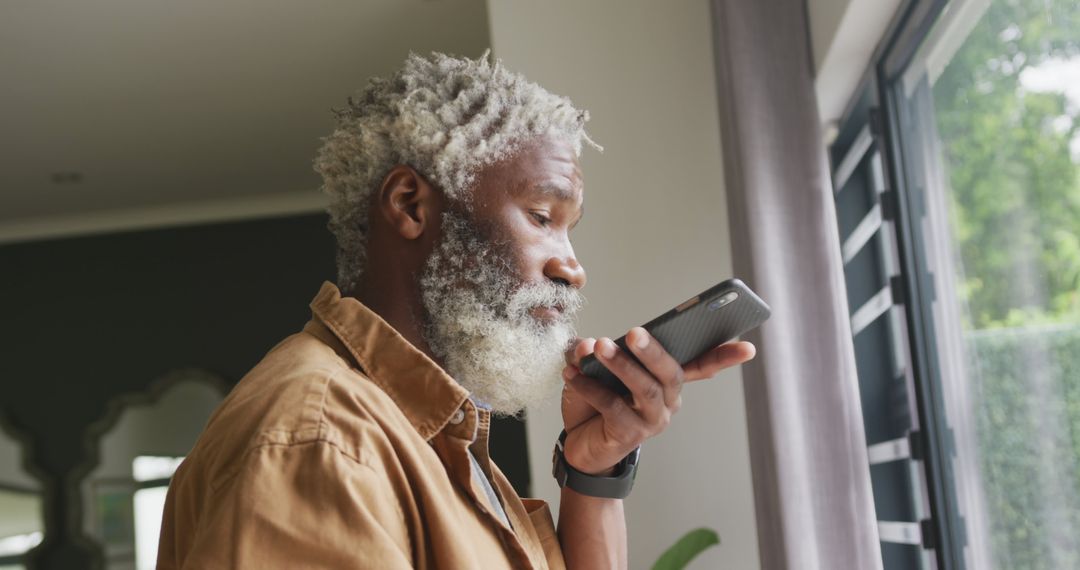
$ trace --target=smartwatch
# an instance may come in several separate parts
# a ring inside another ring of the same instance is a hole
[[[566,462],[563,449],[567,433],[564,429],[558,439],[553,452],[553,475],[560,488],[567,487],[583,495],[604,498],[622,499],[629,495],[632,488],[640,455],[640,446],[634,450],[616,465],[614,474],[610,476],[594,476],[578,471]]]

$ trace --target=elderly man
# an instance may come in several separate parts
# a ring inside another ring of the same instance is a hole
[[[311,304],[313,316],[302,331],[277,344],[238,384],[212,418],[169,488],[160,543],[159,568],[626,568],[627,549],[623,502],[632,484],[640,443],[664,430],[680,405],[683,381],[707,378],[754,355],[748,343],[722,345],[682,368],[640,327],[628,332],[628,344],[640,365],[608,339],[576,339],[571,319],[581,305],[585,274],[571,247],[570,233],[583,214],[583,182],[578,160],[583,143],[594,145],[584,131],[587,113],[484,57],[474,61],[436,54],[429,58],[412,55],[392,78],[374,80],[337,115],[338,127],[326,140],[315,162],[331,200],[329,226],[338,241],[339,288],[325,283]],[[519,498],[487,453],[490,414],[515,414],[562,385],[564,433],[551,435],[562,493],[557,533],[545,502]],[[580,374],[575,364],[592,352],[631,390],[628,396],[617,395]]]

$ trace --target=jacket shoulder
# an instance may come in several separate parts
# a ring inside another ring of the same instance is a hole
[[[263,446],[298,445],[319,442],[329,443],[357,462],[369,465],[373,462],[372,450],[382,446],[387,437],[386,430],[400,428],[401,414],[388,396],[363,373],[314,336],[302,332],[290,336],[276,346],[239,381],[212,416],[189,457],[211,471],[214,478],[227,478],[229,471],[242,462],[236,460]]]

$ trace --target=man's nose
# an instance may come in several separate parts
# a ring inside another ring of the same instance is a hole
[[[548,260],[544,267],[544,274],[547,278],[557,282],[563,282],[577,289],[582,289],[586,283],[586,273],[572,252],[564,257],[553,257]]]

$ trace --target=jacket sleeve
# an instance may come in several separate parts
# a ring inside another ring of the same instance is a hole
[[[352,568],[403,569],[412,568],[412,547],[398,499],[385,481],[375,470],[326,441],[286,444],[269,444],[253,449],[243,460],[236,475],[211,492],[187,552],[180,555],[177,566],[184,569],[239,568]]]

